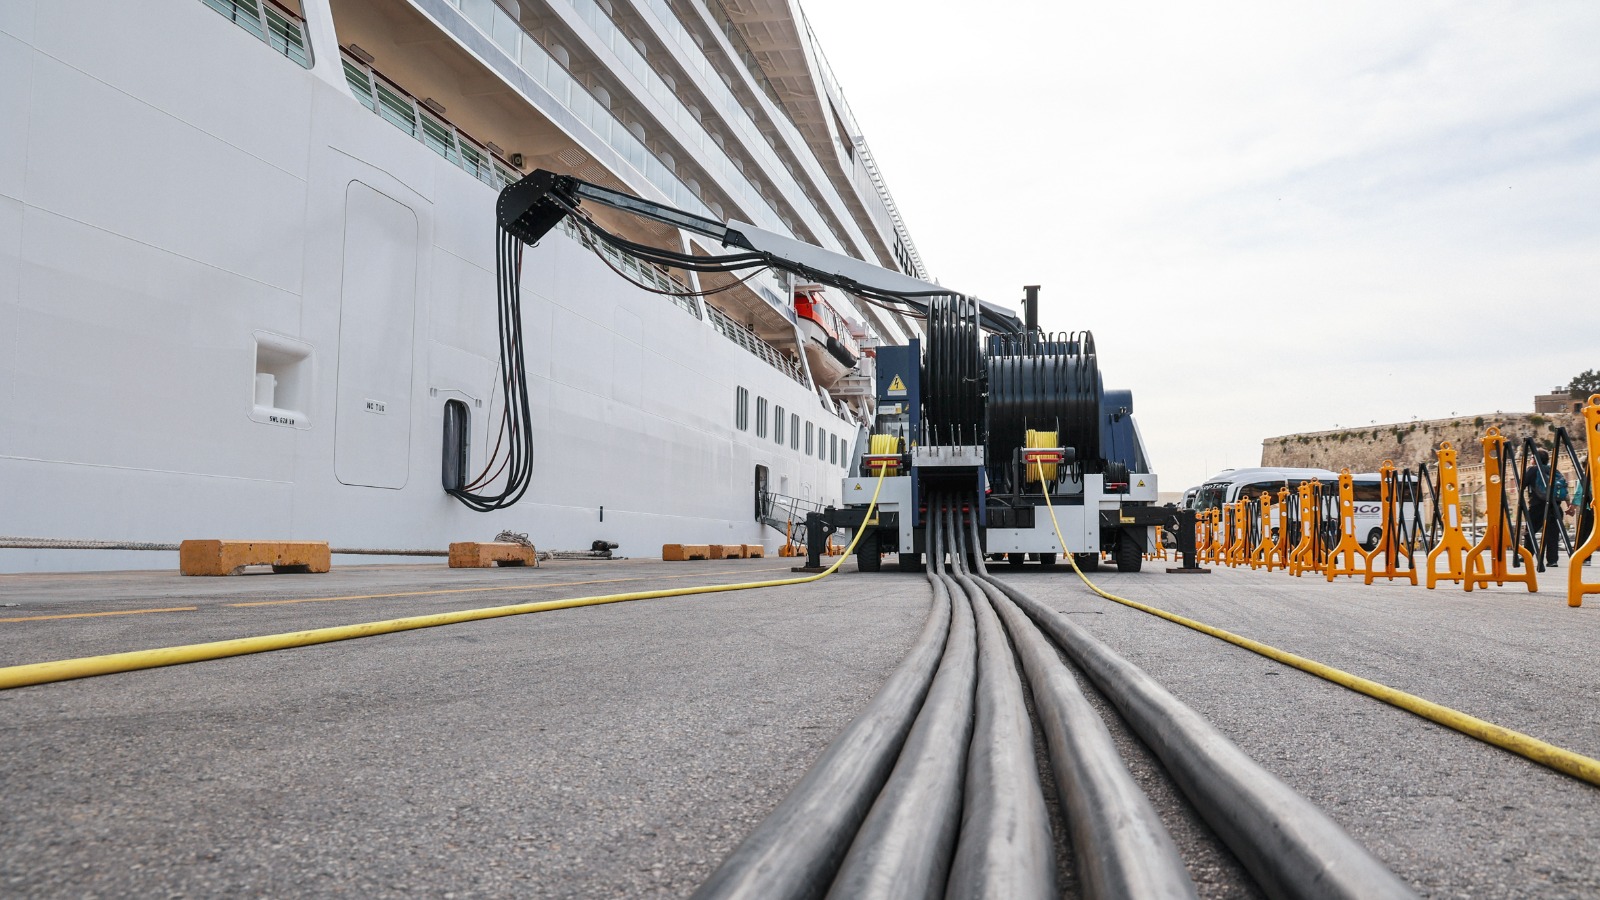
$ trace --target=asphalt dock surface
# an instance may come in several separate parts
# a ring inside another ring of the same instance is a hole
[[[21,897],[283,895],[494,897],[686,896],[779,800],[896,666],[922,626],[930,594],[921,574],[858,574],[851,563],[822,583],[567,609],[0,692],[0,895]],[[1207,636],[1091,595],[1069,569],[999,568],[996,573],[1079,623],[1144,669],[1362,841],[1422,895],[1438,897],[1588,897],[1600,894],[1600,789]],[[1551,574],[1541,594],[1510,586],[1484,591],[1325,581],[1222,568],[1207,576],[1166,575],[1155,561],[1141,574],[1094,573],[1102,587],[1399,688],[1586,755],[1600,757],[1599,609],[1569,609]],[[339,566],[332,573],[203,579],[151,572],[74,575],[0,575],[0,666],[538,600],[788,576],[789,559],[696,562],[556,560],[537,570],[450,570],[440,566]],[[1177,840],[1204,897],[1257,897],[1253,884],[1112,713],[1108,724]]]

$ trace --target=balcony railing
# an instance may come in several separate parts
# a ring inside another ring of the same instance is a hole
[[[288,58],[305,68],[312,67],[311,51],[305,33],[303,20],[293,12],[269,0],[201,0],[207,5]]]
[[[619,252],[611,246],[595,240],[589,232],[577,227],[568,216],[561,221],[560,226],[562,231],[588,248],[600,254],[614,267],[621,270],[632,279],[668,293],[663,295],[698,319],[702,318],[699,307],[693,297],[679,295],[687,294],[691,289],[660,269]]]
[[[488,146],[472,139],[404,90],[360,60],[345,53],[343,65],[348,85],[361,103],[400,130],[415,138],[445,159],[496,190],[521,178],[521,173],[505,161],[498,159]]]
[[[712,325],[727,338],[786,374],[801,385],[809,387],[804,374],[798,363],[761,338],[757,334],[708,304],[707,311]]]

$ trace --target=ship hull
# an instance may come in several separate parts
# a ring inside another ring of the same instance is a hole
[[[524,330],[534,421],[534,479],[524,501],[487,515],[469,511],[441,489],[444,403],[458,399],[470,408],[473,471],[488,458],[500,415],[495,311],[493,190],[369,112],[337,85],[289,62],[194,0],[141,5],[87,2],[23,3],[0,15],[0,119],[19,125],[0,132],[0,535],[165,542],[194,538],[295,538],[361,548],[429,549],[517,530],[545,548],[582,548],[597,538],[618,542],[624,555],[657,555],[662,542],[773,543],[779,537],[754,519],[756,466],[768,466],[772,491],[835,502],[842,466],[774,440],[770,422],[755,424],[757,398],[829,433],[853,438],[855,429],[822,408],[816,393],[727,339],[678,304],[625,283],[578,242],[558,232],[526,251],[523,278]],[[170,565],[160,554],[0,549],[0,572]],[[255,389],[262,370],[278,371],[276,401],[263,407]],[[746,429],[735,427],[738,388],[751,397]],[[227,72],[225,104],[202,73]]]

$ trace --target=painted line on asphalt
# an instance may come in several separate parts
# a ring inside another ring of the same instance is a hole
[[[660,575],[623,578],[525,584],[476,588],[466,588],[307,598],[298,598],[264,601],[254,601],[225,604],[230,607],[252,607],[349,600],[390,598],[468,593],[477,593],[584,585],[672,579],[677,578],[744,574],[739,570],[727,570],[715,572],[696,572],[671,575]],[[763,568],[744,571],[783,571],[783,568]]]
[[[58,614],[5,618],[0,618],[0,622],[18,622],[95,617],[130,615],[154,613],[164,613],[186,611],[196,611],[199,607],[191,606],[185,607],[159,608],[117,611],[110,611],[64,614]]]

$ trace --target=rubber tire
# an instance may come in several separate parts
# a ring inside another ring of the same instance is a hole
[[[1140,571],[1142,566],[1142,553],[1136,542],[1126,534],[1119,534],[1117,545],[1114,556],[1117,571],[1125,573],[1135,573]]]
[[[1091,572],[1098,571],[1100,563],[1100,553],[1084,553],[1082,554],[1074,554],[1075,560],[1079,569],[1084,572]]]
[[[863,536],[859,543],[856,551],[858,571],[863,572],[876,572],[881,571],[882,553],[876,532]]]
[[[1018,568],[1022,567],[1025,561],[1026,555],[1022,553],[1011,553],[1003,555],[1008,565],[1013,568]]]
[[[1362,543],[1363,548],[1370,551],[1377,547],[1382,535],[1382,528],[1374,528],[1368,533],[1367,540]]]
[[[1047,569],[1053,569],[1057,563],[1057,554],[1053,553],[1041,553],[1036,556],[1041,567]]]
[[[917,572],[922,570],[922,565],[921,554],[917,553],[898,553],[898,567],[900,572]]]

